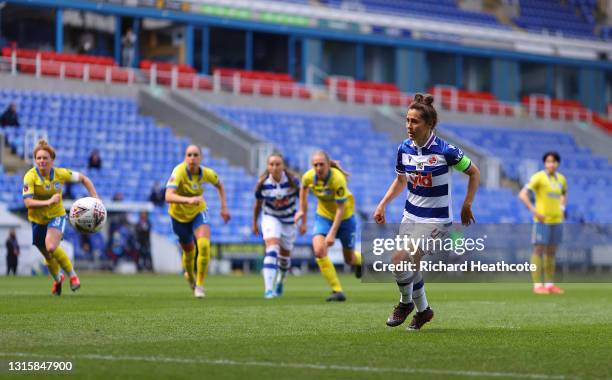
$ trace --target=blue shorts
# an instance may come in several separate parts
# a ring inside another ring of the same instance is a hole
[[[340,226],[335,237],[341,241],[343,248],[348,249],[354,249],[356,237],[356,228],[357,228],[355,215],[341,222]],[[326,236],[330,229],[334,221],[332,220],[316,214],[313,235],[321,235]]]
[[[194,233],[196,229],[200,226],[205,224],[209,224],[207,213],[206,211],[199,213],[189,222],[184,223],[178,221],[171,216],[172,223],[172,227],[173,231],[178,237],[181,244],[186,244],[190,243],[194,241]]]
[[[59,230],[63,234],[65,229],[66,221],[66,215],[60,216],[50,220],[48,224],[39,224],[32,222],[32,230],[33,240],[32,244],[37,247],[42,251],[46,249],[45,241],[48,228],[54,228]]]
[[[532,236],[532,244],[543,245],[558,245],[562,242],[563,229],[563,225],[559,223],[560,224],[551,224],[535,223],[533,227]]]

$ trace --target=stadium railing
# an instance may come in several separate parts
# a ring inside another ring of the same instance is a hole
[[[7,71],[14,75],[21,74],[30,74],[40,78],[44,76],[92,82],[116,83],[130,85],[166,86],[175,89],[186,89],[216,92],[229,92],[237,94],[306,100],[328,100],[359,104],[382,105],[397,107],[406,107],[412,100],[412,96],[382,83],[377,86],[360,86],[358,81],[344,77],[328,77],[323,85],[309,83],[304,85],[291,81],[248,77],[243,70],[217,69],[210,75],[199,74],[187,66],[153,62],[141,69],[121,67],[109,64],[102,64],[45,60],[43,52],[38,52],[33,56],[20,56],[14,49],[8,55],[5,49],[0,60],[0,71]],[[565,104],[560,101],[541,95],[536,95],[523,99],[522,103],[504,102],[494,98],[491,94],[464,91],[448,86],[437,86],[430,90],[445,109],[452,111],[496,116],[517,117],[527,116],[540,119],[553,120],[580,121],[596,124],[602,128],[612,132],[612,123],[607,115],[596,114],[579,103]]]

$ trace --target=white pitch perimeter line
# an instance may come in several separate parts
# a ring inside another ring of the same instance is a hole
[[[60,358],[64,360],[68,358],[77,359],[110,361],[125,361],[188,364],[201,364],[227,366],[240,366],[321,370],[331,370],[366,373],[390,373],[444,375],[471,377],[499,377],[523,379],[563,380],[580,378],[560,375],[534,374],[528,373],[495,372],[415,368],[401,368],[335,365],[300,363],[291,363],[260,361],[240,361],[229,359],[199,359],[164,357],[156,356],[151,357],[131,356],[124,356],[120,357],[109,355],[88,354],[63,356],[17,352],[0,352],[1,357],[47,358]]]

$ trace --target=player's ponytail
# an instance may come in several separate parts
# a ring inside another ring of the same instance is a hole
[[[436,127],[438,120],[437,111],[433,105],[434,101],[434,97],[430,94],[424,94],[418,93],[414,95],[413,102],[409,105],[408,110],[413,109],[420,111],[421,116],[427,125],[431,126],[432,130]]]
[[[53,161],[56,157],[56,153],[53,147],[44,139],[39,139],[33,151],[33,156],[35,160],[37,153],[41,150],[47,151]]]
[[[329,155],[324,151],[323,150],[315,152],[313,156],[318,155],[322,155],[329,164],[331,168],[334,168],[340,171],[348,180],[349,175],[351,174],[344,169],[343,169],[339,161],[335,160],[332,160]]]
[[[341,172],[347,179],[350,175],[350,173],[343,168],[342,167],[340,164],[340,162],[336,160],[330,160],[330,167],[335,168]]]
[[[290,187],[294,189],[299,189],[298,184],[295,180],[298,176],[298,174],[289,169],[285,167],[284,171],[287,177],[288,181]]]
[[[258,179],[255,189],[255,192],[259,192],[261,190],[261,186],[262,188],[264,182],[269,175],[270,174],[268,169],[266,168],[263,173],[262,173]]]

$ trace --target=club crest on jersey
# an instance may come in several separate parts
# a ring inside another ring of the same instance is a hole
[[[429,165],[434,165],[436,164],[438,160],[437,160],[436,156],[432,156],[427,160],[429,161],[427,161]]]
[[[45,183],[44,185],[44,189],[47,190],[47,191],[51,189],[51,185],[49,183]]]
[[[197,190],[199,188],[199,184],[195,183],[191,185],[192,190]]]
[[[412,160],[411,156],[410,155],[406,153],[402,153],[402,164],[405,165],[409,165]]]

